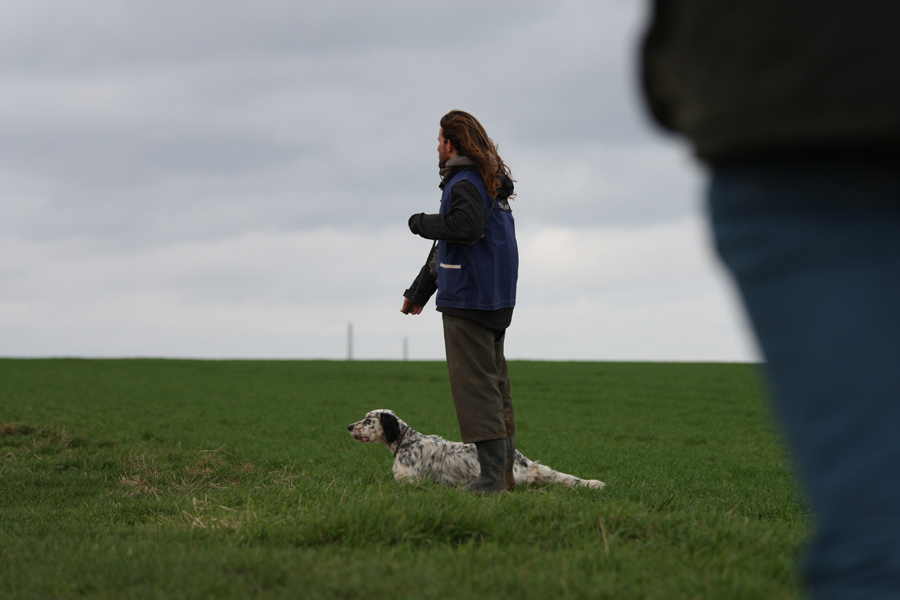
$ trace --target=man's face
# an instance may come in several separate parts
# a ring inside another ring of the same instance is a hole
[[[443,137],[442,127],[439,131],[438,140],[439,144],[437,149],[439,157],[439,164],[442,166],[449,160],[457,155],[456,151],[451,142]]]

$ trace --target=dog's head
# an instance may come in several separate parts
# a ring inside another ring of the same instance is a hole
[[[368,412],[364,419],[348,426],[348,432],[359,442],[378,442],[389,446],[400,438],[401,434],[408,426],[396,416],[393,411],[386,409],[379,409]]]

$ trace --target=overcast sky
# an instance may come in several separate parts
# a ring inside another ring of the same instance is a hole
[[[411,235],[405,223],[412,212],[437,212],[440,198],[436,145],[439,117],[453,108],[477,115],[513,171],[518,193],[513,205],[520,251],[519,298],[506,346],[508,358],[601,360],[758,361],[731,286],[711,250],[702,199],[706,176],[683,143],[654,129],[644,112],[636,84],[636,48],[648,6],[633,0],[516,2],[259,1],[3,1],[0,5],[0,356],[258,358],[346,358],[348,323],[353,323],[354,359],[400,359],[407,339],[409,359],[443,359],[440,316],[430,303],[421,317],[401,315],[402,294],[426,258],[431,242]]]

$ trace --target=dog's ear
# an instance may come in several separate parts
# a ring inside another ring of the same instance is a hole
[[[379,420],[385,435],[385,438],[388,444],[394,443],[400,436],[400,427],[399,422],[395,415],[385,412],[379,414]]]

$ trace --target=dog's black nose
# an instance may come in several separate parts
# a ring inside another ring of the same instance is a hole
[[[347,431],[352,431],[353,427],[352,423],[351,425],[348,425],[347,429],[349,430]]]

